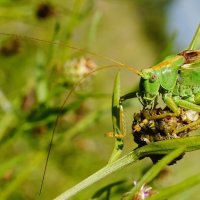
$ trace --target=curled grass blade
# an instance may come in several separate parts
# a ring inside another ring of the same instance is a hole
[[[120,105],[119,106],[120,100],[120,72],[118,72],[115,79],[114,84],[112,100],[112,116],[113,130],[115,138],[115,142],[113,151],[109,160],[109,163],[113,162],[118,159],[121,154],[124,144],[123,145],[123,140],[119,138],[116,137],[123,134],[125,134],[121,132],[121,120],[123,120],[119,117],[121,117],[121,114],[119,113],[123,112],[123,111]]]

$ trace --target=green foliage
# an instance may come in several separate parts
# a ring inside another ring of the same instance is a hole
[[[0,64],[0,159],[0,199],[53,199],[68,188],[68,195],[77,194],[74,199],[103,199],[118,199],[133,188],[132,178],[140,180],[139,185],[147,182],[154,184],[155,190],[162,191],[165,197],[182,191],[182,186],[178,185],[175,191],[173,187],[166,192],[159,188],[167,187],[167,183],[159,187],[160,181],[154,177],[147,181],[142,171],[147,168],[157,174],[167,163],[165,158],[161,161],[162,167],[155,165],[152,169],[147,159],[139,160],[151,153],[167,154],[172,152],[169,156],[172,160],[173,151],[183,145],[187,151],[199,150],[199,136],[187,138],[181,140],[165,141],[140,148],[132,151],[136,146],[130,133],[132,116],[126,121],[127,137],[109,139],[103,136],[114,127],[114,134],[121,136],[125,131],[122,127],[125,123],[119,119],[123,113],[119,104],[120,91],[122,94],[139,84],[138,79],[131,73],[125,73],[121,71],[121,91],[119,85],[119,75],[116,79],[113,94],[113,105],[111,105],[113,84],[116,71],[102,70],[93,75],[93,71],[96,67],[109,66],[115,64],[104,54],[130,63],[134,66],[150,66],[157,58],[155,47],[161,48],[160,40],[170,43],[165,34],[165,10],[162,6],[166,7],[168,3],[153,3],[149,5],[144,1],[134,3],[127,0],[122,3],[118,1],[69,0],[61,2],[51,0],[46,4],[39,1],[0,1]],[[160,25],[155,34],[149,26],[145,29],[146,20],[136,13],[140,12],[141,6],[146,10],[153,8],[158,12],[151,12],[152,19],[156,19],[159,11],[162,15],[154,25]],[[173,168],[172,175],[181,173],[181,178],[188,169],[188,163],[193,162],[198,166],[197,155],[185,158]],[[61,113],[56,125],[56,129],[41,196],[37,196],[39,192],[47,153],[58,113]],[[131,116],[141,108],[139,101],[129,101],[126,105],[126,110]],[[184,189],[191,186],[199,181],[193,177],[187,183],[183,181]],[[71,187],[79,182],[79,189]],[[113,125],[111,119],[111,107],[113,112]],[[6,35],[1,33],[9,33],[18,35]],[[169,185],[177,183],[174,179]],[[131,166],[126,166],[138,160]],[[110,174],[108,179],[102,179]],[[102,52],[99,55],[93,52]],[[67,103],[63,104],[67,97]],[[109,165],[106,164],[110,158]],[[86,190],[79,193],[82,189]],[[121,154],[122,158],[118,159]],[[93,174],[90,178],[89,174]]]

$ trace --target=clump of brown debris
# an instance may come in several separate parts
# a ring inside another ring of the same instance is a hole
[[[176,138],[181,138],[188,137],[190,131],[198,129],[200,126],[200,117],[198,112],[191,110],[189,110],[181,109],[181,114],[178,116],[167,116],[166,112],[167,113],[171,113],[171,111],[167,107],[163,109],[161,108],[156,108],[152,110],[148,109],[143,109],[140,113],[136,113],[134,114],[134,118],[132,126],[134,140],[138,145],[138,147],[140,147],[156,141],[168,140]],[[154,156],[150,156],[153,162],[157,162],[163,156],[156,155],[152,155]],[[158,116],[164,116],[160,118]]]

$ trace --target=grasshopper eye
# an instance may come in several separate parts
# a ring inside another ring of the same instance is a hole
[[[149,80],[151,82],[153,82],[157,80],[157,78],[156,74],[152,74]]]

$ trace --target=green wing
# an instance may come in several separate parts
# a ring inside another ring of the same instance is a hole
[[[184,85],[196,86],[200,86],[200,62],[197,63],[187,64],[186,64],[181,67],[180,71],[180,75],[181,79],[180,82]]]

